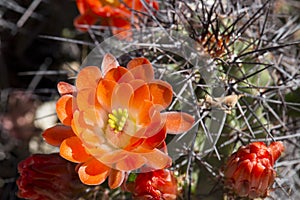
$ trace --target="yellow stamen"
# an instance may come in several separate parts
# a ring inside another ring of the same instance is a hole
[[[118,133],[122,131],[126,123],[128,116],[128,111],[129,110],[125,109],[117,108],[119,109],[115,109],[111,111],[113,112],[108,115],[109,119],[108,118],[108,123],[112,129],[113,129],[115,133]]]

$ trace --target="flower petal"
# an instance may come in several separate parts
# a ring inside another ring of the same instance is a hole
[[[111,165],[121,160],[126,158],[128,156],[126,151],[125,151],[122,149],[117,149],[119,150],[114,150],[108,151],[104,154],[102,155],[98,155],[100,156],[96,158],[104,164]]]
[[[82,111],[76,110],[75,111],[73,115],[73,119],[71,125],[72,129],[77,136],[79,136],[80,133],[85,129],[86,125]]]
[[[103,74],[105,74],[110,70],[114,68],[116,68],[120,65],[119,64],[118,62],[114,56],[108,53],[107,55],[106,53],[103,59],[101,67]]]
[[[145,100],[151,101],[150,100],[150,91],[148,85],[145,83],[136,88],[134,88],[134,92],[132,96],[131,95],[130,104],[129,102],[131,112],[137,112],[140,108]]]
[[[96,108],[88,109],[81,111],[83,115],[83,118],[86,124],[92,126],[96,126],[100,128],[103,128],[106,124],[108,118],[107,113],[103,109],[95,107]]]
[[[90,9],[97,15],[103,17],[108,17],[113,16],[112,13],[113,15],[116,9],[115,8],[116,4],[120,3],[118,2],[120,1],[114,1],[111,3],[116,3],[115,6],[106,5],[102,3],[104,1],[86,0]]]
[[[73,116],[73,96],[71,95],[64,95],[60,97],[56,104],[56,109],[57,115],[60,121],[65,125],[71,125],[71,123]]]
[[[127,67],[133,75],[135,79],[141,79],[147,81],[145,82],[149,82],[153,80],[154,78],[154,72],[151,64],[148,59],[141,57],[139,58],[135,58],[130,61],[127,65]]]
[[[129,82],[129,83],[132,87],[135,91],[136,90],[146,84],[147,84],[144,80],[138,79],[134,79]]]
[[[82,31],[86,31],[88,30],[88,26],[91,25],[95,24],[99,19],[99,17],[93,13],[89,10],[87,11],[81,15],[77,16],[73,22],[74,26],[79,30]]]
[[[257,187],[258,189],[260,183],[261,177],[266,167],[265,167],[260,163],[255,164],[257,165],[253,165],[253,166],[250,177],[250,181],[251,185],[250,184],[250,189],[252,188],[256,188],[257,191]],[[232,173],[231,175],[230,173],[228,177],[231,177]],[[229,166],[231,166],[230,164]]]
[[[260,182],[257,190],[259,191],[260,195],[261,196],[265,194],[268,189],[268,188],[270,184],[270,182],[268,181],[272,180],[271,184],[272,183],[275,181],[271,179],[273,179],[276,177],[273,177],[273,170],[271,169],[266,168],[263,172],[261,176],[263,178],[260,178]]]
[[[114,148],[121,149],[123,149],[127,151],[131,151],[141,144],[144,140],[143,138],[135,137],[126,133],[127,132],[122,131],[118,133],[117,133],[109,127],[107,127],[105,131],[105,134],[107,142],[106,143]],[[131,135],[131,132],[130,133]]]
[[[108,184],[111,189],[114,189],[120,186],[123,182],[125,178],[125,172],[113,169],[112,168],[108,179]]]
[[[120,67],[114,68],[108,71],[105,75],[104,79],[109,80],[110,80],[121,83],[124,82],[128,82],[134,79],[133,75],[128,71],[128,69],[118,66]]]
[[[169,112],[165,113],[161,113],[162,117],[166,117],[166,120],[167,132],[171,134],[177,134],[182,133],[187,131],[193,126],[194,122],[194,118],[190,115],[186,113],[180,112]]]
[[[146,99],[143,103],[142,101],[141,104],[139,111],[136,116],[133,116],[137,119],[137,123],[144,126],[148,125],[151,121],[151,117],[152,115],[151,111],[152,111],[154,106],[152,101],[148,101]]]
[[[125,159],[121,160],[116,163],[116,169],[124,171],[130,171],[135,170],[143,166],[146,162],[146,160],[141,154],[127,153],[127,157]]]
[[[98,82],[102,76],[99,68],[95,66],[90,66],[83,68],[79,73],[76,80],[76,86],[78,90],[80,90],[88,88],[94,88],[96,87]]]
[[[76,87],[68,83],[64,82],[59,82],[57,85],[58,91],[60,94],[61,95],[72,94],[76,93]]]
[[[130,85],[125,83],[120,83],[122,84],[119,84],[114,88],[111,101],[112,101],[112,106],[111,104],[112,109],[120,109],[118,108],[124,109],[128,109],[129,107],[129,102],[131,97],[134,93],[133,89]]]
[[[98,103],[96,97],[96,90],[91,88],[86,88],[79,91],[78,92],[76,98],[76,102],[79,110],[83,110],[95,108],[96,103]]]
[[[234,173],[232,177],[233,177],[237,184],[236,183],[236,187],[238,187],[238,184],[245,180],[250,180],[251,171],[253,167],[253,165],[250,161],[246,160],[241,161],[238,165],[238,167],[237,169]]]
[[[94,147],[99,145],[105,142],[105,140],[103,136],[105,134],[103,134],[101,129],[95,131],[98,131],[98,133],[91,130],[87,128],[86,128],[78,135],[80,135],[79,137],[81,138],[83,142],[86,147]]]
[[[102,156],[108,152],[112,152],[116,150],[109,145],[105,143],[99,144],[94,143],[93,147],[92,145],[88,146],[88,152],[92,155],[98,160],[104,164],[107,164],[105,165],[110,166],[109,164],[102,162],[101,157],[102,159]],[[86,143],[85,146],[87,146]]]
[[[272,160],[272,164],[274,164],[274,163],[280,156],[283,151],[284,151],[284,147],[283,143],[279,141],[280,142],[272,142],[268,148],[270,149],[273,159]]]
[[[68,138],[63,141],[60,147],[60,155],[64,158],[72,162],[79,163],[84,162],[91,158],[91,157],[86,151],[81,141],[77,136],[73,136],[73,137]]]
[[[88,6],[86,0],[76,0],[76,4],[78,9],[81,14],[85,13],[87,10]]]
[[[137,22],[137,18],[135,17],[131,18],[130,15],[132,13],[128,12],[123,12],[123,11],[119,13],[114,13],[120,15],[118,16],[116,15],[108,19],[108,25],[111,27],[118,27],[113,29],[112,28],[113,35],[115,35],[118,39],[126,41],[132,41],[132,36],[133,34],[131,30],[132,28],[132,22],[130,21],[134,21]],[[133,25],[137,27],[134,23]]]
[[[79,166],[78,171],[79,177],[81,181],[85,184],[90,185],[98,185],[104,182],[109,174],[110,170],[110,168],[95,159],[91,159],[91,160]]]
[[[116,83],[115,82],[110,80],[102,79],[99,83],[97,89],[97,97],[98,101],[104,108],[105,109],[109,112],[111,112],[111,102],[112,94],[116,85]]]
[[[154,149],[154,150],[148,153],[145,153],[141,155],[147,159],[147,166],[151,167],[155,169],[162,169],[170,166],[172,162],[172,159],[166,154],[157,149]]]
[[[42,135],[44,139],[45,139],[47,143],[53,146],[60,146],[61,143],[66,139],[70,137],[75,136],[75,135],[71,127],[67,126],[60,125],[56,125],[56,126],[49,128],[44,131]]]
[[[155,133],[151,133],[151,136],[145,139],[142,145],[142,147],[146,148],[147,149],[153,149],[157,147],[161,144],[163,143],[164,139],[165,139],[167,134],[166,130],[166,126],[163,126],[159,131]],[[151,132],[151,129],[150,130]]]
[[[159,80],[155,80],[155,81],[150,83],[149,86],[150,91],[153,103],[156,104],[162,105],[164,109],[165,108],[171,103],[173,96],[173,91],[171,85],[170,86],[167,82]]]

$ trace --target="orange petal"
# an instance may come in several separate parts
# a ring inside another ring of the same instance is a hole
[[[135,170],[141,167],[146,163],[146,159],[140,154],[138,154],[130,153],[125,159],[121,160],[116,163],[116,169],[124,171],[130,171]]]
[[[256,163],[258,164],[254,164],[252,169],[250,177],[251,177],[249,182],[251,183],[250,188],[255,188],[259,187],[260,182],[261,178],[262,175],[265,169],[265,167],[260,163]],[[230,168],[232,167],[227,167]],[[232,174],[228,174],[230,175]],[[227,176],[229,177],[231,176]]]
[[[86,147],[94,147],[101,144],[105,142],[104,135],[101,130],[95,130],[99,132],[98,133],[91,130],[87,128],[85,128],[79,135],[79,136],[82,140]]]
[[[150,133],[153,135],[150,137],[146,138],[142,145],[142,147],[146,148],[147,149],[153,149],[157,147],[164,142],[164,138],[165,139],[167,134],[166,130],[166,126],[162,127],[159,131],[155,133]]]
[[[111,18],[110,19],[108,22],[109,26],[114,27],[119,27],[112,30],[114,36],[115,36],[119,39],[125,41],[129,41],[130,43],[133,39],[132,38],[133,33],[131,29],[132,29],[132,26],[130,20],[126,19],[126,20],[117,17]],[[137,27],[136,24],[135,26]]]
[[[138,88],[134,88],[134,92],[132,96],[131,97],[129,105],[130,105],[130,109],[132,109],[132,112],[136,112],[138,111],[145,100],[150,100],[150,91],[148,85],[144,83],[144,84],[139,86]]]
[[[127,145],[124,149],[125,151],[138,152],[138,148],[142,146],[141,145],[145,139],[143,138],[129,136],[132,138],[130,138],[130,142],[129,145]]]
[[[226,165],[224,174],[226,178],[231,178],[236,170],[238,166],[238,162],[237,162],[235,157],[231,157],[230,160],[228,160]]]
[[[157,148],[158,149],[163,152],[163,153],[168,154],[167,145],[165,141],[164,142],[160,144]]]
[[[110,12],[112,13],[111,16],[113,17],[108,18],[107,22],[109,27],[118,27],[113,29],[112,28],[113,35],[117,37],[118,39],[128,41],[132,41],[132,37],[133,33],[131,30],[133,25],[134,26],[137,27],[137,23],[135,24],[131,22],[136,22],[138,21],[136,16],[132,16],[130,11],[127,10],[127,11],[122,10],[122,12],[117,12],[119,13],[114,12]],[[119,11],[121,10],[120,8]]]
[[[87,109],[83,111],[82,110],[84,120],[87,125],[96,126],[99,128],[103,128],[105,126],[108,119],[108,116],[104,109],[98,108],[94,108],[90,109]]]
[[[76,87],[68,83],[64,82],[60,82],[57,84],[58,92],[61,94],[59,95],[74,94],[76,91]]]
[[[97,98],[99,103],[109,112],[111,112],[111,99],[113,91],[116,85],[116,83],[115,82],[110,80],[102,79],[99,83],[97,89]]]
[[[251,171],[253,167],[253,163],[251,163],[251,162],[247,160],[245,160],[241,161],[238,165],[238,167],[237,169],[234,173],[232,177],[235,181],[237,183],[239,183],[245,180],[250,180]]]
[[[97,8],[98,7],[103,7],[103,5],[101,1],[89,0],[85,0],[85,1],[88,5],[88,6]]]
[[[135,79],[141,79],[146,81],[147,82],[152,81],[154,78],[154,72],[151,64],[148,59],[140,57],[141,58],[136,58],[131,60],[127,65],[127,67],[133,75]]]
[[[115,10],[117,10],[114,5],[110,6],[111,5],[106,5],[102,3],[104,1],[86,0],[87,3],[89,7],[93,12],[99,16],[104,17],[108,17],[112,15]],[[114,1],[111,3],[119,3],[119,1]]]
[[[144,80],[138,79],[134,79],[129,82],[129,83],[132,87],[134,90],[135,90],[141,87],[146,84],[147,84]]]
[[[187,131],[193,126],[194,122],[194,118],[190,115],[186,113],[180,112],[169,112],[165,113],[161,113],[162,117],[166,117],[166,120],[167,132],[171,134],[177,134],[182,133]]]
[[[108,163],[102,162],[101,158],[107,153],[110,152],[114,152],[115,150],[114,148],[105,142],[103,143],[102,141],[98,143],[94,142],[91,146],[91,142],[89,145],[86,141],[83,141],[85,147],[86,146],[87,148],[89,153],[95,158],[104,164],[107,164],[105,165],[110,166],[110,163]]]
[[[101,72],[99,68],[95,66],[90,66],[83,68],[79,73],[77,77],[76,84],[77,89],[80,90],[88,88],[95,88],[102,75],[101,76]]]
[[[273,164],[274,164],[275,161],[279,158],[281,154],[284,150],[284,146],[282,142],[272,142],[268,148],[270,149],[273,159],[272,165]]]
[[[128,84],[124,83],[120,83],[122,84],[119,84],[114,88],[112,96],[112,106],[111,104],[112,109],[119,109],[117,108],[128,109],[129,107],[129,102],[132,95],[133,97],[134,92],[132,87]]]
[[[135,118],[137,119],[137,123],[141,125],[147,125],[151,122],[151,118],[150,118],[152,114],[151,112],[153,107],[154,107],[153,103],[150,101],[145,100],[144,102],[141,102],[141,104],[138,114]]]
[[[81,15],[80,15],[74,19],[73,23],[76,28],[81,31],[85,31],[84,32],[88,30],[88,27],[96,23],[99,19],[100,18],[89,10],[87,11]]]
[[[90,185],[98,185],[104,182],[109,174],[110,170],[111,169],[97,160],[95,159],[93,159],[79,166],[78,171],[79,177],[81,181],[85,184]]]
[[[148,153],[145,153],[141,155],[147,159],[147,166],[151,167],[155,169],[162,169],[170,166],[172,162],[172,159],[166,154],[157,149],[154,149],[154,150]]]
[[[124,0],[124,2],[128,7],[134,9],[132,10],[141,11],[145,10],[145,7],[149,7],[149,6],[156,10],[160,9],[159,8],[158,2],[151,0],[147,0],[143,1],[143,4],[142,1],[136,1],[128,0]]]
[[[266,168],[263,172],[261,176],[259,186],[258,184],[258,189],[256,189],[260,192],[260,196],[264,195],[267,191],[270,183],[269,184],[270,178],[273,179],[273,170],[271,169]],[[272,183],[273,185],[273,182]]]
[[[133,75],[127,69],[123,67],[118,67],[110,70],[106,73],[104,79],[109,80],[110,80],[121,83],[122,82],[128,82],[134,79]]]
[[[85,13],[88,7],[86,0],[76,0],[76,4],[78,9],[81,14]]]
[[[71,125],[72,129],[77,136],[79,136],[79,135],[86,127],[86,125],[82,111],[76,110],[73,115],[73,119]]]
[[[71,95],[64,95],[60,97],[56,104],[56,109],[57,115],[60,121],[65,125],[71,125],[71,123],[73,116],[73,96]]]
[[[45,139],[48,144],[55,146],[60,146],[61,143],[66,139],[70,137],[75,136],[74,132],[72,131],[71,127],[67,126],[60,125],[56,125],[56,126],[49,128],[44,131],[42,135],[44,139]]]
[[[120,170],[111,169],[110,176],[109,174],[108,184],[111,189],[114,189],[120,186],[123,182],[125,178],[125,172],[119,171]]]
[[[76,136],[75,136],[68,138],[63,141],[60,147],[60,155],[64,158],[72,162],[78,163],[87,161],[91,157],[86,151],[82,144],[81,140]]]
[[[150,116],[151,119],[150,124],[147,125],[147,129],[144,135],[144,137],[148,138],[153,136],[163,129],[164,129],[165,123],[165,119],[163,118],[161,118],[161,114],[158,109],[155,106],[151,108],[149,112]]]
[[[119,149],[123,149],[127,151],[131,151],[141,144],[144,140],[143,138],[135,137],[129,134],[134,134],[134,130],[133,133],[131,132],[130,131],[128,135],[125,131],[124,131],[117,133],[116,133],[109,127],[107,127],[105,131],[105,135],[107,142],[105,143],[111,146],[111,147]]]
[[[158,104],[162,106],[165,108],[171,103],[173,95],[173,91],[171,85],[170,86],[167,82],[159,80],[154,81],[156,82],[151,82],[149,85],[150,91],[152,98],[152,100],[154,104]]]
[[[79,91],[78,92],[76,98],[76,102],[79,110],[84,110],[88,109],[95,108],[96,102],[96,92],[95,88],[86,88]]]
[[[109,151],[104,154],[105,155],[99,155],[99,158],[97,157],[101,162],[107,164],[107,165],[111,165],[124,159],[128,156],[126,152],[127,151],[125,151],[121,149],[117,150],[111,151],[109,153]]]
[[[116,68],[120,65],[119,64],[118,62],[114,56],[108,53],[107,55],[106,53],[103,59],[101,67],[103,74],[105,74],[110,70],[114,68]]]

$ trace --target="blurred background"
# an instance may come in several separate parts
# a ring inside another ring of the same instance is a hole
[[[18,162],[24,159],[33,153],[51,152],[50,146],[43,143],[41,136],[42,130],[49,127],[57,122],[55,111],[55,101],[57,97],[56,83],[60,80],[66,80],[72,71],[70,69],[80,61],[80,48],[77,44],[57,41],[42,38],[43,35],[57,36],[67,38],[74,37],[78,32],[74,29],[73,20],[78,14],[75,1],[63,0],[0,0],[0,90],[1,88],[0,97],[0,199],[6,200],[13,199],[18,199],[15,194],[17,190],[15,182],[18,176],[17,169]]]

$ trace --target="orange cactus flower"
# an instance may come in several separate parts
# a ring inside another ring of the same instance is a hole
[[[238,151],[230,156],[225,167],[225,184],[235,192],[238,196],[251,198],[266,197],[269,189],[272,185],[275,179],[276,173],[273,167],[274,164],[284,150],[283,142],[272,142],[268,148],[263,142],[255,142],[245,146],[240,147]]]
[[[77,170],[82,183],[93,185],[103,183],[108,176],[109,187],[114,188],[121,186],[127,172],[145,167],[160,169],[170,166],[172,160],[167,154],[165,140],[167,133],[176,134],[184,132],[190,129],[194,122],[194,118],[190,114],[179,112],[161,112],[171,103],[173,93],[171,85],[166,82],[155,79],[152,66],[146,58],[135,58],[128,63],[127,68],[119,66],[117,61],[112,55],[106,54],[102,64],[102,74],[98,67],[92,66],[86,67],[79,72],[75,87],[62,81],[57,85],[61,96],[57,103],[57,114],[63,125],[58,125],[48,129],[43,133],[43,137],[51,145],[60,146],[60,155],[70,161],[78,163]]]
[[[141,0],[122,0],[124,1],[116,0],[76,0],[77,6],[80,13],[80,16],[75,19],[74,24],[78,29],[85,31],[87,29],[81,25],[92,25],[98,22],[100,22],[101,25],[115,27],[112,33],[117,34],[125,30],[129,30],[132,24],[135,25],[138,19],[137,16],[133,14],[132,10],[139,12],[143,12],[146,10]],[[153,0],[146,0],[145,2],[151,7],[156,10],[158,10],[158,3]]]
[[[79,194],[87,188],[80,181],[74,169],[74,164],[60,157],[56,152],[55,154],[35,154],[29,157],[23,161],[19,163],[18,168],[20,175],[19,179],[17,180],[17,184],[19,188],[18,195],[21,198],[29,199],[34,200],[42,200],[46,199],[51,200],[55,200],[59,199],[62,200],[73,199],[77,198]]]
[[[165,170],[160,170],[144,173],[142,173],[138,174],[134,182],[130,182],[126,185],[126,189],[131,192],[132,192],[133,198],[133,199],[138,200],[144,200],[148,199],[155,200],[175,200],[177,196],[177,192],[178,188],[177,185],[177,181],[174,175],[170,170],[164,169]]]

